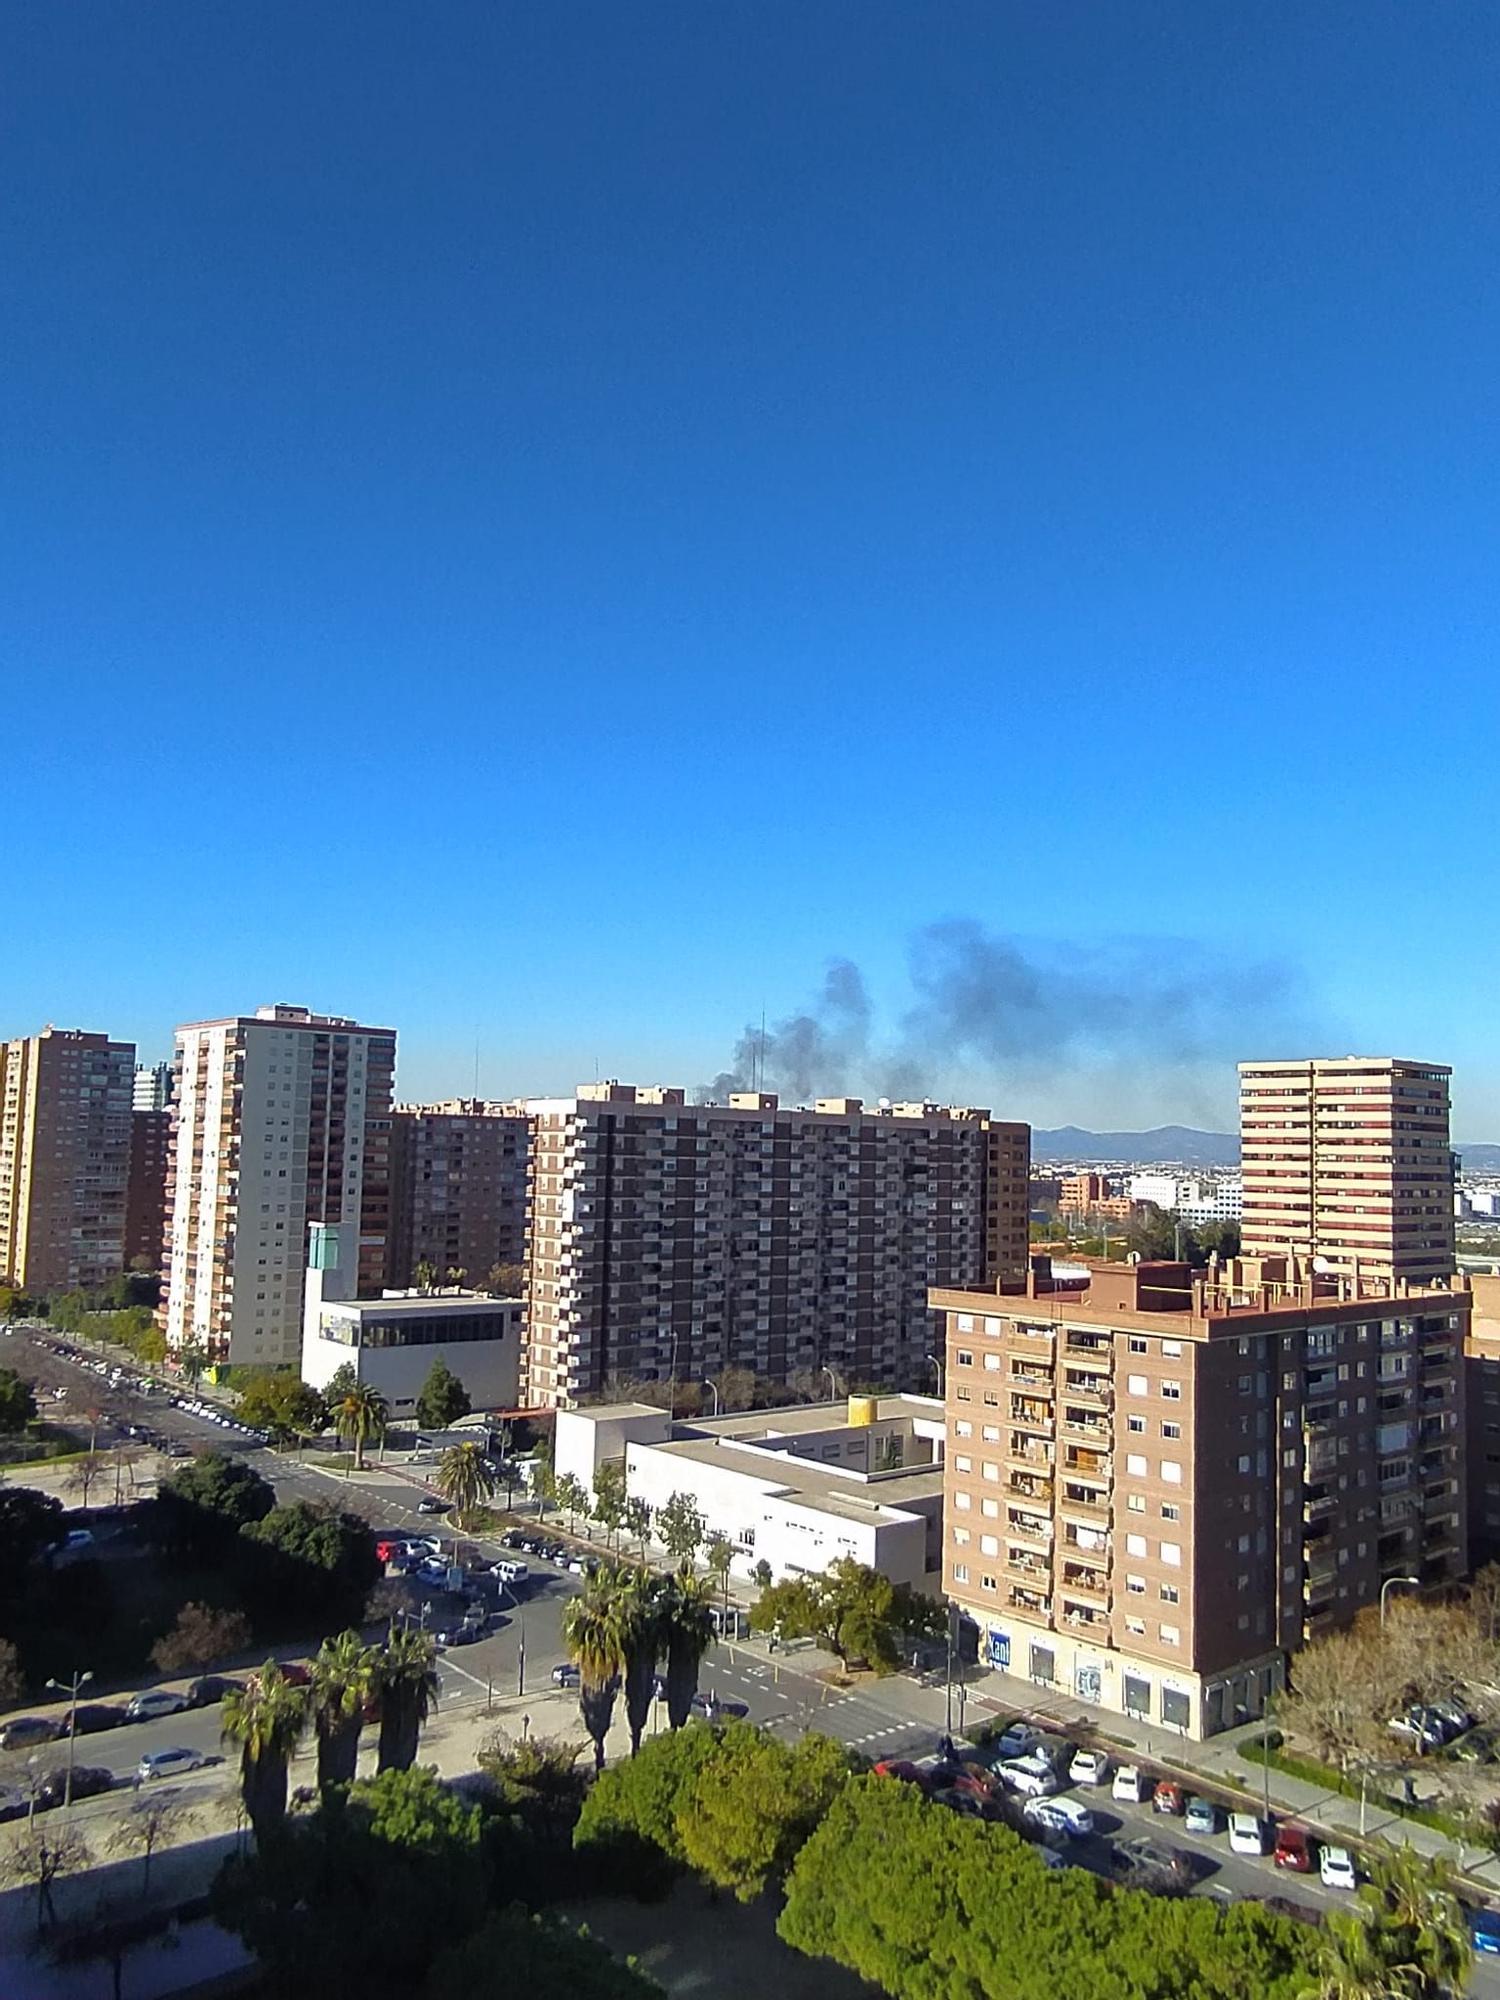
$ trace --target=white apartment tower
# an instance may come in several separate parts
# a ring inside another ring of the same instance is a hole
[[[220,1362],[271,1366],[300,1361],[308,1226],[312,1223],[359,1223],[358,1289],[377,1293],[384,1276],[390,1215],[389,1147],[396,1032],[278,1004],[249,1016],[187,1025],[176,1031],[175,1128],[168,1192],[168,1274],[162,1326],[170,1346],[199,1345]]]

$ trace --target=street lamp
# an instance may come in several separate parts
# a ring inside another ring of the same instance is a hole
[[[1384,1628],[1386,1618],[1387,1594],[1394,1585],[1403,1585],[1421,1589],[1421,1580],[1414,1576],[1391,1576],[1382,1582],[1379,1598],[1379,1627]]]
[[[940,1398],[943,1392],[943,1381],[942,1364],[936,1355],[928,1354],[925,1360],[934,1368],[937,1384],[937,1390]]]
[[[719,1413],[719,1387],[713,1380],[705,1379],[702,1386],[706,1388],[712,1392],[714,1399],[711,1415],[711,1419],[716,1419]]]
[[[47,1687],[70,1696],[68,1740],[68,1756],[65,1783],[64,1806],[65,1810],[71,1806],[71,1801],[76,1739],[76,1720],[78,1696],[84,1686],[93,1681],[92,1671],[76,1671],[70,1683],[64,1683],[52,1678],[47,1679]]]
[[[827,1376],[830,1382],[831,1400],[838,1401],[838,1393],[837,1378],[831,1366],[824,1364],[820,1372]]]
[[[502,1602],[508,1597],[515,1608],[518,1619],[518,1659],[517,1668],[518,1676],[517,1693],[518,1697],[524,1696],[525,1690],[526,1643],[525,1632],[524,1605],[509,1584],[500,1578]]]

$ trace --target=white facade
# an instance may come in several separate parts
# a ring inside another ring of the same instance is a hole
[[[299,1009],[266,1008],[255,1016],[187,1026],[177,1030],[177,1094],[164,1332],[170,1348],[194,1343],[228,1363],[274,1366],[297,1362],[302,1348],[304,1246],[307,1221],[359,1215],[364,1191],[368,1120],[388,1114],[395,1035]],[[317,1191],[310,1202],[309,1155],[316,1154]],[[330,1059],[335,1039],[340,1061],[335,1082]]]
[[[1191,1226],[1218,1221],[1238,1221],[1242,1213],[1242,1184],[1239,1175],[1227,1174],[1209,1177],[1177,1175],[1154,1171],[1134,1174],[1128,1182],[1128,1197],[1134,1201],[1151,1203]]]
[[[654,1406],[637,1403],[622,1403],[581,1411],[558,1410],[556,1420],[553,1451],[553,1471],[559,1479],[570,1475],[592,1493],[597,1466],[611,1459],[624,1459],[629,1443],[660,1444],[669,1441],[673,1426],[667,1412]]]
[[[365,1301],[310,1301],[301,1354],[302,1378],[316,1388],[325,1388],[341,1364],[352,1363],[359,1381],[375,1388],[385,1398],[395,1419],[410,1417],[434,1361],[440,1358],[462,1383],[475,1410],[513,1410],[518,1403],[522,1302],[472,1294],[443,1296],[400,1295]]]

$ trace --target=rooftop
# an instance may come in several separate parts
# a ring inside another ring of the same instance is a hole
[[[355,1315],[379,1315],[408,1317],[414,1314],[440,1314],[471,1313],[513,1306],[519,1308],[523,1302],[517,1299],[499,1298],[483,1293],[450,1291],[445,1293],[389,1292],[376,1299],[361,1299],[345,1301],[325,1300],[321,1309]]]
[[[865,1482],[810,1460],[787,1454],[738,1454],[733,1440],[701,1436],[678,1439],[644,1448],[758,1481],[770,1492],[855,1520],[866,1521],[886,1511],[901,1511],[903,1504],[942,1496],[943,1490],[942,1462],[887,1472]],[[755,1441],[746,1437],[738,1442],[749,1444]]]

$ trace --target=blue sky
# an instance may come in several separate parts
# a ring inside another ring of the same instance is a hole
[[[12,9],[4,20],[0,610],[7,687],[8,925],[2,1031],[81,1022],[166,1050],[173,1022],[286,998],[399,1026],[403,1090],[439,1094],[484,1091],[561,1089],[598,1071],[697,1083],[724,1068],[743,1025],[809,1004],[836,958],[858,965],[870,1006],[842,1080],[872,1092],[895,1073],[1051,1123],[1226,1119],[1233,1055],[1378,1049],[1454,1062],[1459,1136],[1500,1138],[1493,897],[1500,160],[1493,142],[1500,17],[1480,5],[1081,6],[818,4],[572,6],[131,3]],[[1028,1032],[998,996],[988,1028],[931,1005],[931,926],[1026,976]]]

